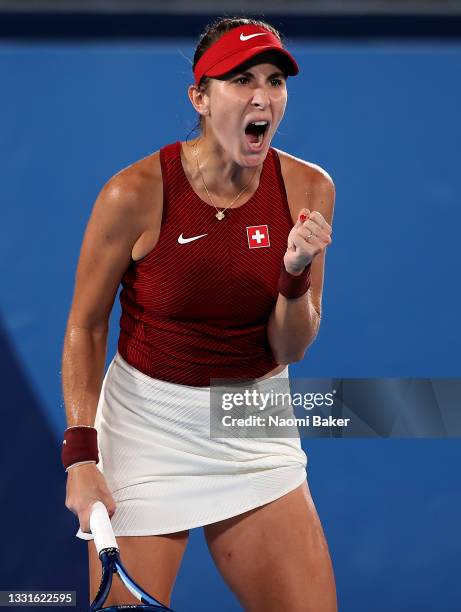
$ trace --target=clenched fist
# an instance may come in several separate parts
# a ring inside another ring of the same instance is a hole
[[[300,211],[298,219],[296,223],[290,232],[288,238],[287,250],[284,256],[284,262],[287,272],[294,275],[300,274],[311,262],[315,256],[324,251],[332,241],[331,235],[332,229],[320,212],[316,211],[311,212],[305,208]]]

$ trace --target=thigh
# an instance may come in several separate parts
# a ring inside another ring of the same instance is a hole
[[[177,533],[154,536],[118,536],[117,540],[120,550],[121,560],[130,575],[142,588],[168,606],[176,578],[188,540],[189,532],[183,531]],[[90,594],[90,602],[95,598],[101,578],[101,564],[92,540],[88,544],[89,562]],[[111,589],[105,605],[128,604],[140,603],[138,599],[129,592],[118,577],[114,576]]]
[[[228,585],[236,595],[246,611],[251,612],[290,610],[290,612],[337,612],[335,581],[329,552],[322,528],[306,482],[299,487],[273,502],[232,518],[204,527],[207,544],[218,569]]]

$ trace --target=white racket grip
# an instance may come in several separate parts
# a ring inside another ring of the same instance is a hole
[[[97,551],[98,557],[102,549],[109,548],[119,548],[116,541],[109,516],[106,507],[101,501],[97,501],[92,506],[90,514],[90,529],[94,537],[94,541]]]

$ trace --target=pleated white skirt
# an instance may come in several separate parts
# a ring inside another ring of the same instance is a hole
[[[235,437],[210,439],[210,388],[174,384],[149,377],[126,362],[117,351],[104,377],[95,420],[100,456],[97,467],[103,473],[117,507],[111,522],[116,536],[131,535],[154,535],[172,533],[209,524],[232,517],[272,501],[295,489],[305,481],[307,459],[298,438],[251,438]],[[284,378],[289,391],[288,367],[274,378]],[[78,530],[76,536],[89,541],[93,536]]]

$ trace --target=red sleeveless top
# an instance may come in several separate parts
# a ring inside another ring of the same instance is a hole
[[[282,259],[287,247],[287,237],[293,225],[277,152],[271,147],[264,162],[258,188],[251,198],[241,206],[229,210],[220,222],[215,216],[216,210],[194,192],[185,174],[181,160],[181,142],[176,142],[160,149],[164,197],[161,229],[157,244],[145,257],[131,263],[122,279],[120,333],[118,344],[119,353],[131,365],[151,377],[174,383],[195,386],[209,386],[212,378],[257,379],[277,367],[267,337],[267,323],[278,296],[277,288]]]

